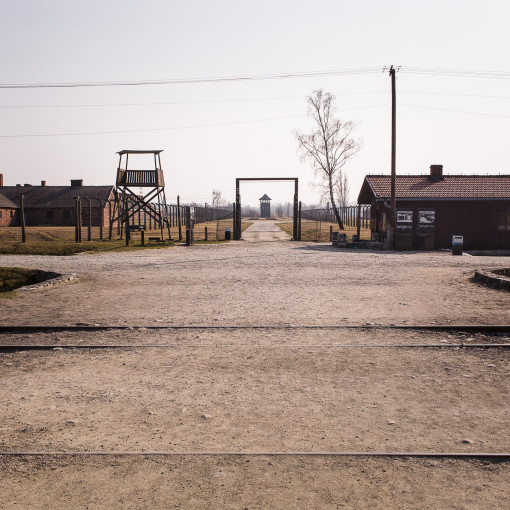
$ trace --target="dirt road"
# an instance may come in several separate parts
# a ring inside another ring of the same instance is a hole
[[[289,241],[291,237],[277,226],[275,220],[257,220],[244,231],[242,235],[243,240],[250,242]]]
[[[1,301],[0,324],[91,324],[130,325],[131,329],[84,332],[48,332],[0,334],[0,344],[53,346],[47,351],[25,350],[1,353],[0,420],[0,450],[4,452],[37,452],[49,455],[0,456],[0,508],[92,508],[297,508],[509,508],[510,463],[484,460],[323,455],[332,452],[425,452],[462,453],[510,451],[509,358],[507,349],[452,348],[451,344],[505,343],[509,337],[464,333],[328,328],[323,325],[478,323],[508,323],[510,295],[471,283],[473,268],[508,267],[509,258],[452,257],[441,253],[404,254],[339,251],[324,244],[277,242],[245,242],[129,253],[51,257],[2,257],[1,264],[79,273],[80,281]],[[201,328],[147,330],[151,325],[197,326]],[[243,326],[232,329],[214,328],[229,325]],[[83,346],[106,346],[102,349],[79,348]],[[86,456],[87,451],[106,455]]]

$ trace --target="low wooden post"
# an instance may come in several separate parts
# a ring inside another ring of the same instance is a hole
[[[21,195],[20,200],[21,223],[21,225],[22,243],[26,242],[25,218],[24,207],[24,195]]]
[[[130,220],[126,219],[125,230],[125,245],[128,246],[129,246],[130,238],[130,234],[129,221]]]
[[[330,225],[330,233],[329,231],[330,242],[332,242],[333,236],[333,227],[334,226]]]
[[[208,241],[208,228],[209,227],[205,226],[205,241]]]
[[[144,246],[145,245],[144,236],[144,229],[142,229],[141,232],[141,246]]]

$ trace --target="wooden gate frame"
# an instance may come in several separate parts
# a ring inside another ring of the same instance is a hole
[[[294,197],[293,233],[292,241],[300,241],[301,237],[299,225],[299,212],[298,189],[298,178],[267,177],[269,178],[236,178],[236,193],[235,191],[236,201],[234,205],[233,224],[233,239],[238,240],[242,239],[241,222],[241,206],[240,183],[248,181],[294,181],[295,186]]]

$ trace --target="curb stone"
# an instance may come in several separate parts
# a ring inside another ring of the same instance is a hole
[[[32,285],[24,286],[15,290],[18,292],[25,292],[29,291],[40,290],[53,286],[64,283],[70,282],[74,282],[78,281],[78,277],[75,273],[63,274],[52,272],[48,272],[40,270],[36,270],[36,276],[38,280],[38,283]]]
[[[486,270],[475,270],[474,280],[492,287],[495,288],[510,291],[510,277],[505,274],[497,274],[502,270],[496,270],[492,271]]]

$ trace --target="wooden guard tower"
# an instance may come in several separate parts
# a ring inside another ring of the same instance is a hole
[[[259,199],[260,201],[260,216],[263,218],[270,218],[271,216],[271,208],[270,203],[272,199],[266,194],[265,194]]]
[[[130,221],[139,211],[152,218],[159,227],[163,239],[163,228],[167,227],[170,240],[170,225],[168,217],[168,211],[165,194],[165,187],[163,171],[161,167],[160,150],[123,150],[118,152],[119,156],[119,162],[116,181],[116,197],[118,202],[117,215],[114,214],[111,220],[113,226],[116,220],[121,224],[120,231],[122,237],[123,229],[129,225]],[[153,155],[154,163],[154,169],[144,170],[128,168],[130,154],[139,154]],[[137,194],[133,188],[139,191],[142,187],[143,193]]]

